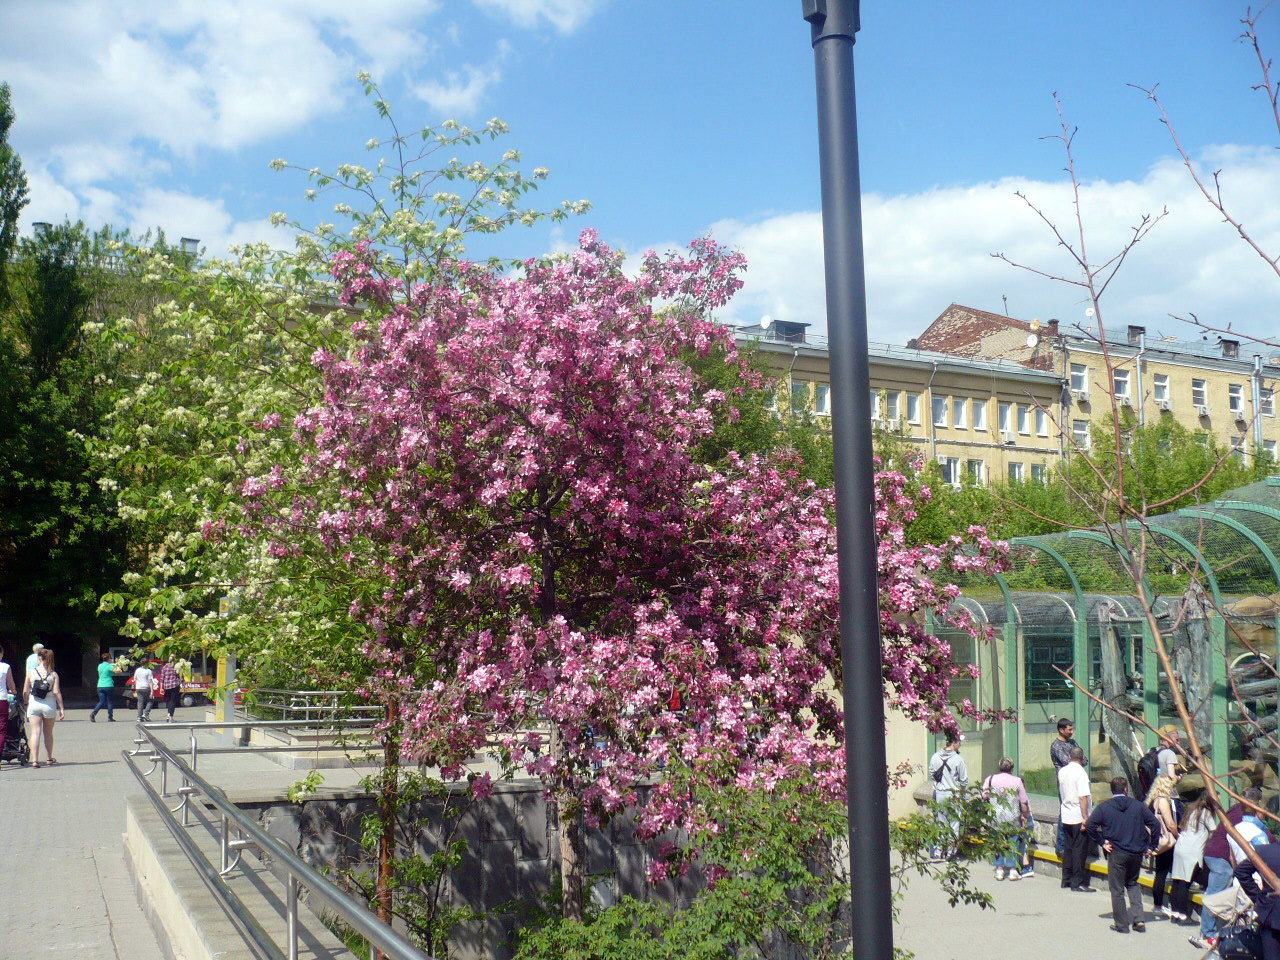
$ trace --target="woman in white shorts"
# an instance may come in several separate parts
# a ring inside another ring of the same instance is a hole
[[[56,764],[57,760],[53,756],[53,731],[55,720],[65,717],[58,675],[54,670],[53,650],[46,648],[39,651],[39,660],[34,670],[28,672],[25,679],[23,694],[26,705],[29,728],[30,749],[34,768],[40,768],[39,756],[40,746],[43,741],[48,764]],[[47,692],[43,697],[38,695],[35,686],[38,681],[48,686]]]

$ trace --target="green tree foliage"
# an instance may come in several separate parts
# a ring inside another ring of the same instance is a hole
[[[98,431],[103,415],[103,370],[82,329],[96,309],[105,308],[108,290],[116,280],[104,262],[109,233],[90,236],[80,223],[56,226],[41,237],[21,241],[9,275],[11,297],[0,326],[0,603],[20,623],[92,620],[99,596],[118,577],[124,532],[86,447],[86,438]]]
[[[5,307],[8,297],[7,275],[9,262],[17,242],[18,218],[28,201],[28,189],[26,176],[19,156],[9,143],[9,132],[15,120],[11,102],[10,88],[7,83],[0,83],[0,310]]]

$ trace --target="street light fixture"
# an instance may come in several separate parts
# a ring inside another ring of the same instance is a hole
[[[845,745],[852,897],[851,928],[858,960],[892,960],[893,942],[882,672],[883,666],[878,604],[878,577],[874,519],[875,504],[864,268],[853,61],[854,38],[860,26],[858,0],[801,0],[803,18],[810,24],[816,76],[833,437]]]

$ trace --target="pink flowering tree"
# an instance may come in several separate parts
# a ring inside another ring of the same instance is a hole
[[[371,628],[364,654],[375,666],[364,693],[388,705],[387,724],[419,760],[459,779],[476,753],[497,746],[510,772],[538,776],[558,814],[565,916],[581,916],[585,874],[583,830],[640,801],[636,784],[656,780],[639,813],[640,828],[650,835],[697,820],[689,792],[664,787],[664,769],[711,769],[740,786],[765,788],[802,768],[826,794],[839,795],[843,781],[834,533],[829,492],[801,480],[787,459],[729,456],[718,469],[699,462],[694,453],[733,398],[699,380],[689,362],[716,349],[735,362],[733,337],[709,316],[739,288],[743,260],[704,239],[685,256],[647,254],[635,276],[587,229],[573,255],[504,276],[462,261],[426,285],[402,283],[365,244],[337,256],[332,264],[347,301],[368,311],[355,350],[315,355],[325,383],[324,401],[295,420],[312,483],[297,489],[277,471],[244,483],[247,522],[286,554],[308,539],[375,574],[380,587],[353,601],[351,614]],[[981,537],[972,555],[960,543],[908,548],[901,534],[914,509],[900,473],[879,476],[877,505],[887,701],[935,730],[955,724],[947,689],[961,668],[922,624],[924,610],[980,636],[978,628],[949,606],[958,591],[933,581],[951,570],[996,568],[1005,549]]]

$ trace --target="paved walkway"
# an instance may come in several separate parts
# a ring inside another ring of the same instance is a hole
[[[967,906],[950,907],[937,884],[921,879],[912,884],[904,901],[896,931],[895,945],[913,951],[919,960],[1147,960],[1200,960],[1205,952],[1190,945],[1188,937],[1199,930],[1147,917],[1147,932],[1123,935],[1110,930],[1111,906],[1104,882],[1095,878],[1096,893],[1084,894],[1061,890],[1057,877],[1041,876],[1020,882],[995,882],[990,867],[975,867],[976,885],[996,895],[996,911]]]
[[[0,767],[0,859],[6,866],[7,890],[0,900],[0,956],[25,959],[86,957],[98,960],[162,960],[162,955],[140,908],[123,858],[124,792],[138,790],[136,780],[119,759],[120,750],[128,747],[134,730],[126,712],[118,711],[115,724],[100,715],[96,724],[88,723],[88,709],[73,709],[55,727],[55,767],[24,768],[12,763]]]
[[[89,724],[87,708],[73,708],[55,730],[57,765],[36,770],[8,764],[0,768],[0,850],[9,880],[8,892],[0,900],[0,956],[26,959],[86,957],[96,960],[162,960],[162,954],[136,900],[123,856],[124,796],[141,790],[120,758],[120,751],[131,748],[135,729],[129,711],[117,711],[118,722]],[[1203,955],[1186,941],[1192,928],[1176,927],[1166,921],[1151,922],[1145,934],[1120,935],[1108,930],[1110,901],[1104,890],[1090,896],[1060,891],[1056,877],[997,884],[984,866],[975,870],[977,882],[996,895],[996,911],[949,906],[936,885],[923,879],[913,884],[904,902],[896,935],[897,945],[914,951],[919,960],[1061,960],[1162,957],[1195,960]],[[200,773],[232,794],[283,789],[298,779],[302,772],[284,769],[261,754],[204,756]],[[354,782],[357,775],[349,771],[325,771],[328,786]],[[175,748],[188,741],[186,732],[174,731],[166,738]],[[188,710],[181,719],[202,720],[204,711]]]

